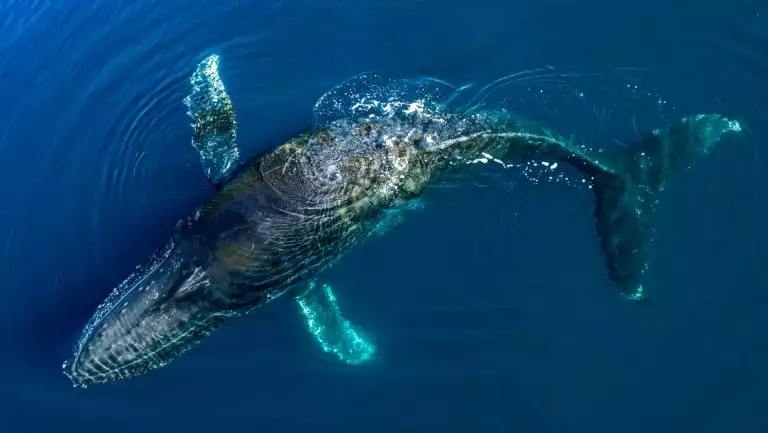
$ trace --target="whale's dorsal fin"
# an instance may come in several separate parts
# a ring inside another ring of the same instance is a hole
[[[211,184],[217,189],[223,184],[227,182],[240,165],[240,156],[236,140],[236,132],[237,124],[233,104],[225,89],[219,74],[219,57],[215,54],[207,57],[200,62],[191,77],[192,92],[184,99],[184,103],[188,108],[188,114],[192,119],[193,135],[192,144],[199,153],[202,166]]]
[[[305,318],[308,329],[315,338],[325,352],[334,353],[340,360],[352,365],[362,364],[372,359],[376,351],[376,345],[362,333],[360,328],[349,322],[342,314],[339,308],[336,297],[331,287],[325,283],[319,288],[315,279],[309,281],[307,288],[303,292],[294,294],[297,303],[300,311]]]

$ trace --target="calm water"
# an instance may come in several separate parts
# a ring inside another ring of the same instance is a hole
[[[768,181],[768,127],[768,4],[764,1],[600,1],[596,0],[494,1],[401,0],[359,1],[5,1],[0,6],[0,245],[3,301],[0,305],[0,431],[5,432],[486,432],[768,432],[765,389],[768,385]],[[523,115],[542,116],[562,132],[593,136],[595,140],[631,139],[634,133],[686,115],[714,110],[739,118],[747,133],[674,182],[661,197],[654,265],[647,285],[651,302],[641,307],[621,301],[606,278],[594,228],[591,191],[561,183],[530,182],[510,173],[499,173],[495,182],[478,182],[440,192],[442,197],[389,235],[350,255],[323,278],[335,284],[347,315],[376,335],[381,354],[375,363],[359,368],[344,366],[317,350],[290,301],[276,302],[226,328],[169,367],[129,381],[75,391],[59,370],[83,324],[109,291],[166,239],[175,223],[212,194],[189,141],[191,132],[182,99],[189,91],[188,76],[202,56],[215,52],[222,56],[222,74],[237,109],[242,152],[251,156],[310,126],[314,101],[333,85],[363,71],[378,70],[397,76],[429,76],[479,86],[503,75],[538,67],[607,75],[582,88],[564,88],[542,81],[509,89],[501,99]]]

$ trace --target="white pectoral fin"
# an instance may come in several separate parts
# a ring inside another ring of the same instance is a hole
[[[192,92],[184,99],[184,103],[188,108],[188,114],[192,119],[193,134],[192,143],[199,153],[203,168],[211,183],[216,186],[226,181],[238,166],[240,158],[236,140],[236,133],[237,123],[232,102],[219,75],[219,57],[211,54],[200,62],[191,77]]]
[[[336,297],[331,287],[325,284],[318,288],[315,280],[310,280],[308,290],[295,298],[302,314],[305,318],[308,329],[315,338],[325,352],[334,353],[340,360],[352,365],[358,365],[373,359],[376,352],[376,345],[363,334],[360,328],[348,321],[342,314],[339,308]]]

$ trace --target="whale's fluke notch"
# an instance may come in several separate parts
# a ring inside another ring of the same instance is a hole
[[[327,283],[318,288],[316,280],[311,279],[305,291],[294,295],[300,311],[306,320],[307,328],[325,352],[333,353],[337,358],[350,365],[359,365],[371,360],[376,352],[376,345],[362,333],[359,327],[353,324],[342,315],[333,289]]]
[[[219,55],[210,55],[200,62],[190,79],[193,90],[184,100],[184,104],[188,107],[188,114],[192,119],[193,135],[192,144],[199,153],[203,168],[211,184],[216,188],[227,181],[239,165],[240,156],[236,140],[236,132],[237,124],[233,104],[219,75]]]
[[[714,114],[703,114],[689,117],[647,134],[636,145],[611,152],[604,152],[600,158],[580,157],[576,164],[590,176],[596,199],[595,215],[597,228],[610,279],[618,286],[625,297],[638,301],[644,298],[642,278],[648,268],[654,235],[653,217],[658,196],[668,180],[690,167],[696,159],[712,152],[724,133],[741,131],[739,122]]]

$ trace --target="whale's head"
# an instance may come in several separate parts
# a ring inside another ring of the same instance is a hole
[[[151,259],[149,263],[120,284],[99,307],[83,331],[72,358],[64,363],[64,372],[77,387],[132,377],[162,366],[192,347],[232,315],[228,305],[221,297],[222,289],[226,284],[222,277],[216,275],[216,268],[208,252],[193,242],[171,242]]]

